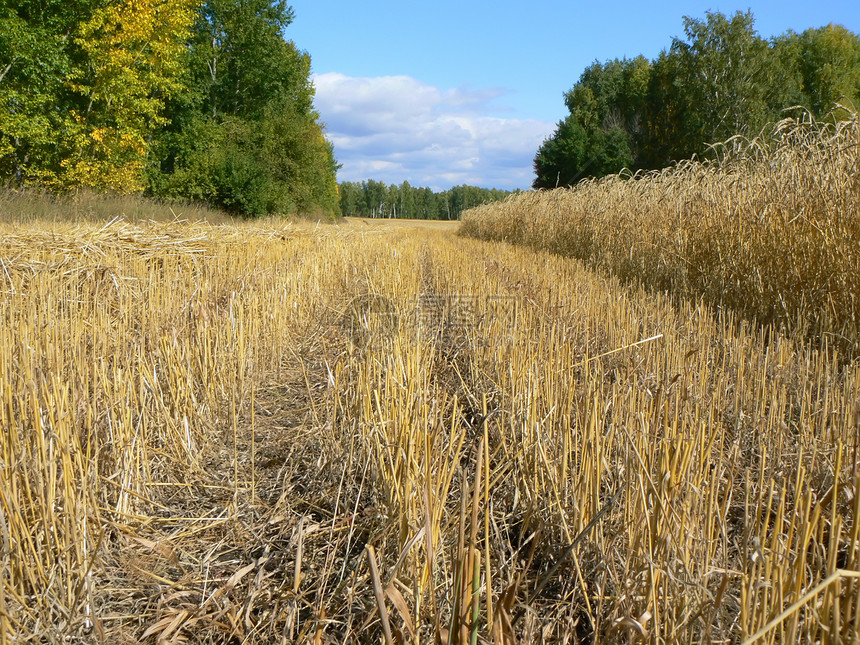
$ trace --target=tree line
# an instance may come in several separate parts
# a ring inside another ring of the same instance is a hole
[[[310,79],[310,56],[282,35],[295,16],[284,0],[5,0],[0,3],[0,183],[38,186],[57,191],[91,190],[124,193],[145,192],[155,196],[203,201],[245,215],[298,212],[337,213],[336,161],[313,106],[314,89]]]
[[[571,185],[584,178],[616,173],[623,169],[658,169],[694,155],[707,157],[710,145],[738,134],[753,138],[768,124],[786,117],[788,108],[803,107],[814,119],[839,118],[838,102],[853,108],[860,107],[860,37],[843,27],[834,24],[798,33],[791,31],[767,41],[755,31],[753,14],[747,11],[728,17],[720,13],[707,13],[705,19],[684,18],[685,39],[676,38],[654,61],[642,56],[592,63],[563,98],[569,113],[558,125],[554,133],[543,142],[534,159],[534,189]]]
[[[461,213],[465,210],[482,204],[502,200],[512,192],[498,189],[489,189],[466,185],[455,186],[450,189],[437,192],[425,187],[413,187],[406,180],[400,184],[389,185],[380,181],[371,180],[359,182],[343,182],[339,184],[341,213],[345,216],[376,218],[433,219],[459,219]]]

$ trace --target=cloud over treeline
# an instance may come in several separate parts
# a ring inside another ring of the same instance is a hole
[[[460,88],[444,89],[423,83],[409,76],[351,77],[336,73],[327,73],[313,77],[316,88],[316,106],[327,128],[327,135],[334,144],[336,157],[343,166],[339,173],[339,181],[381,180],[387,183],[399,183],[406,179],[412,184],[441,189],[460,184],[502,188],[528,188],[533,178],[532,160],[537,149],[554,128],[554,124],[544,121],[504,116],[504,109],[496,106],[496,101],[504,96],[504,90]]]

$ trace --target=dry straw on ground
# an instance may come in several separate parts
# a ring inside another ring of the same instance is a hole
[[[181,219],[203,220],[213,223],[227,223],[231,219],[226,213],[212,209],[203,204],[177,202],[159,202],[136,195],[115,196],[83,191],[60,196],[32,188],[0,191],[0,222],[24,224],[28,222],[42,226],[52,222],[56,224],[103,222],[119,217],[131,222],[142,221],[169,221]]]
[[[860,367],[810,347],[803,336],[767,332],[727,313],[633,288],[555,254],[452,236],[449,230],[357,223],[340,226],[118,222],[3,225],[0,240],[0,629],[2,642],[160,643],[521,642],[852,642],[860,633],[858,450]]]

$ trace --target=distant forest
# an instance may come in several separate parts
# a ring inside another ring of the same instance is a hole
[[[756,33],[752,12],[738,12],[731,17],[709,12],[704,20],[684,18],[685,39],[677,39],[652,62],[643,56],[592,63],[563,98],[569,113],[536,153],[534,189],[570,185],[584,178],[616,173],[623,169],[658,169],[694,155],[705,157],[709,154],[708,144],[722,142],[737,134],[754,138],[768,124],[799,113],[789,108],[799,106],[814,119],[837,118],[845,112],[834,108],[837,102],[854,109],[860,108],[860,37],[836,24],[799,33],[790,32],[767,41]]]
[[[466,185],[456,186],[448,190],[435,192],[429,188],[412,187],[406,180],[399,185],[370,180],[361,182],[344,182],[339,185],[341,214],[347,216],[378,218],[432,219],[458,219],[463,210],[487,203],[502,200],[512,192],[496,189],[489,189]]]

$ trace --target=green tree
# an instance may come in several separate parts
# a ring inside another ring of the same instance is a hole
[[[542,144],[534,160],[536,178],[533,184],[533,188],[549,188],[574,184],[582,178],[615,173],[633,164],[633,158],[627,133],[622,128],[615,126],[605,129],[597,127],[587,128],[583,126],[575,115],[570,115],[559,123],[556,132]]]
[[[703,154],[708,143],[723,141],[736,134],[755,136],[774,116],[775,106],[785,105],[786,71],[780,66],[778,57],[773,55],[769,43],[756,34],[752,12],[736,12],[730,19],[719,13],[707,13],[705,21],[684,17],[684,27],[687,40],[674,39],[669,55],[676,59],[673,69],[677,74],[674,81],[679,97],[679,130],[671,154],[673,159],[687,158],[694,153]]]
[[[281,35],[293,20],[293,11],[284,1],[256,0],[207,0],[201,5],[188,46],[186,83],[190,91],[171,104],[171,127],[164,132],[149,175],[150,188],[155,194],[204,200],[246,215],[298,212],[333,215],[339,211],[336,177],[337,164],[313,106],[314,89],[310,79],[310,57]]]
[[[565,103],[570,113],[558,126],[554,134],[543,143],[534,160],[536,178],[533,184],[535,188],[547,188],[574,183],[584,177],[616,173],[626,167],[638,167],[644,127],[644,116],[651,72],[649,62],[643,56],[634,59],[614,60],[605,63],[595,62],[585,70],[573,88],[565,94]]]
[[[23,180],[36,176],[47,168],[58,165],[56,143],[68,105],[67,89],[64,82],[75,64],[69,48],[69,39],[80,19],[89,13],[80,3],[50,2],[33,2],[24,0],[16,3],[0,2],[0,178]]]
[[[415,191],[408,181],[403,181],[399,187],[399,197],[401,217],[410,218],[414,219],[419,217],[416,211],[415,195]]]
[[[736,135],[757,136],[766,125],[784,117],[787,107],[805,105],[817,119],[827,115],[838,100],[856,108],[860,97],[860,38],[843,27],[831,25],[797,34],[790,32],[768,42],[756,33],[752,12],[738,12],[729,17],[719,13],[707,13],[705,19],[684,18],[684,38],[676,38],[652,63],[642,57],[591,64],[564,98],[569,113],[540,147],[534,159],[536,188],[570,184],[582,178],[618,172],[621,168],[648,169],[663,167],[681,159],[711,154],[710,144],[724,141]]]
[[[360,217],[364,215],[361,209],[361,205],[362,193],[360,184],[353,182],[343,182],[339,184],[340,211],[342,215],[349,217]]]
[[[364,192],[364,211],[368,217],[384,217],[385,205],[388,191],[386,185],[382,182],[371,180],[362,183],[362,187]]]
[[[463,210],[488,202],[504,199],[511,192],[465,185],[458,186],[437,193],[426,187],[416,188],[405,181],[400,184],[387,185],[382,181],[368,180],[360,183],[352,182],[343,182],[339,186],[341,212],[346,216],[412,218],[421,219],[458,219]]]
[[[422,219],[438,219],[438,196],[430,188],[422,187],[417,190],[416,195],[416,207],[419,213],[418,217]]]
[[[163,123],[164,100],[177,91],[185,40],[193,15],[193,0],[118,0],[107,4],[97,0],[27,1],[0,4],[0,174],[3,178],[61,188],[89,187],[126,192],[139,190],[151,136]]]
[[[681,60],[664,50],[652,64],[644,117],[644,134],[641,144],[640,153],[641,167],[646,168],[658,168],[668,166],[678,153],[683,117],[687,109],[681,88],[677,82],[680,72]]]
[[[313,87],[310,81],[310,55],[298,50],[292,42],[284,40],[282,35],[294,19],[293,10],[282,0],[206,0],[201,6],[191,42],[189,68],[192,87],[202,104],[201,111],[214,118],[221,116],[261,118],[271,102],[289,104],[299,113],[309,114],[313,112]]]
[[[831,24],[825,27],[807,30],[800,34],[789,32],[774,41],[774,47],[783,63],[793,74],[796,89],[794,102],[808,108],[816,118],[823,118],[832,111],[836,103],[844,102],[849,107],[860,108],[860,37],[842,26]]]

